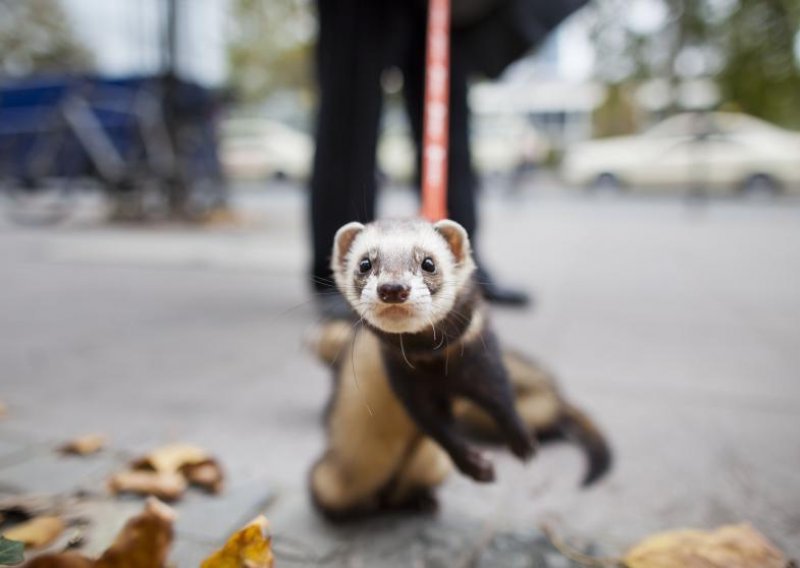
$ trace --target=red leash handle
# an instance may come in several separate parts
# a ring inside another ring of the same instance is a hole
[[[421,215],[431,221],[441,220],[447,217],[447,187],[449,132],[449,82],[450,60],[450,0],[429,0],[427,34],[424,112],[423,124],[422,205]]]

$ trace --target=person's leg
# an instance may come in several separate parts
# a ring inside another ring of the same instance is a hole
[[[329,259],[335,231],[349,221],[369,222],[374,218],[376,182],[375,175],[375,156],[382,95],[380,85],[380,75],[385,62],[383,30],[387,24],[386,3],[382,0],[319,0],[317,4],[319,19],[319,33],[316,56],[319,91],[319,104],[316,129],[316,148],[311,179],[310,214],[313,255],[311,271],[316,292],[332,289]]]

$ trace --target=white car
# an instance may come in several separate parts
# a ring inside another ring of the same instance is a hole
[[[714,112],[710,113],[682,113],[666,119],[642,134],[583,142],[569,148],[562,164],[562,176],[568,183],[581,186],[615,188],[700,187],[712,190],[734,189],[774,193],[783,190],[796,189],[800,184],[800,133],[786,130],[744,114]]]
[[[306,179],[309,175],[313,151],[313,140],[307,133],[277,121],[261,118],[246,118],[238,117],[224,121],[221,128],[221,161],[226,174],[233,179],[244,179],[255,180],[275,178]]]
[[[475,115],[472,119],[471,140],[471,150],[475,167],[479,173],[485,175],[513,173],[516,169],[531,165],[537,165],[546,159],[550,149],[550,143],[523,117]],[[404,122],[397,120],[388,121],[381,133],[378,150],[378,169],[391,180],[407,182],[413,178],[415,167],[415,151],[408,129]]]

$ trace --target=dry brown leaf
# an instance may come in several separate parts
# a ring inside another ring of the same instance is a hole
[[[79,455],[83,456],[92,454],[97,452],[104,448],[107,442],[107,438],[99,434],[90,434],[78,437],[68,442],[60,447],[59,451],[66,454]]]
[[[624,558],[624,565],[628,568],[788,568],[789,560],[761,534],[748,524],[722,526],[714,531],[680,530],[657,534],[647,538],[628,552]]]
[[[159,568],[165,565],[173,537],[173,530],[172,526],[175,518],[175,512],[168,506],[154,498],[149,498],[143,512],[129,521],[117,536],[115,541],[94,564],[94,568]]]
[[[208,492],[216,494],[222,492],[224,478],[222,470],[217,461],[212,458],[200,463],[185,465],[180,469],[190,484],[198,486]]]
[[[65,523],[61,518],[53,516],[40,516],[24,522],[5,531],[2,535],[7,539],[24,543],[27,548],[42,548],[54,542],[61,534],[65,528]]]
[[[231,536],[224,546],[203,561],[200,568],[273,568],[274,558],[271,548],[271,539],[264,534],[268,526],[268,520],[263,516],[259,516],[246,526]]]
[[[154,498],[149,498],[143,512],[129,520],[117,536],[113,544],[96,560],[92,560],[74,551],[68,551],[56,554],[46,554],[33,559],[23,568],[160,568],[165,565],[173,537],[173,523],[176,515],[171,508]]]
[[[24,568],[94,568],[94,561],[77,552],[71,551],[66,552],[46,554],[34,558],[25,564]]]
[[[158,472],[175,473],[179,472],[182,467],[191,464],[199,464],[212,458],[206,451],[198,447],[187,444],[171,444],[155,449],[143,457],[136,460],[131,464],[133,469],[150,469]]]
[[[150,470],[162,473],[181,473],[189,483],[196,485],[211,493],[218,493],[222,491],[224,479],[224,475],[221,467],[217,461],[201,448],[187,444],[171,444],[156,449],[131,463],[131,467],[136,470]]]
[[[113,474],[108,483],[110,491],[115,494],[120,493],[133,493],[143,495],[151,495],[166,501],[173,501],[179,499],[187,489],[187,482],[181,474],[172,472],[140,471],[126,471]]]

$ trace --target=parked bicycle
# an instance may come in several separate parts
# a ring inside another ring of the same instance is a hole
[[[14,221],[30,224],[56,223],[69,217],[86,192],[101,190],[111,202],[115,218],[140,219],[172,213],[193,219],[226,202],[226,190],[218,157],[215,121],[216,104],[213,95],[206,89],[192,83],[161,77],[135,77],[113,80],[90,77],[36,77],[0,85],[0,187],[7,198],[7,212]]]

